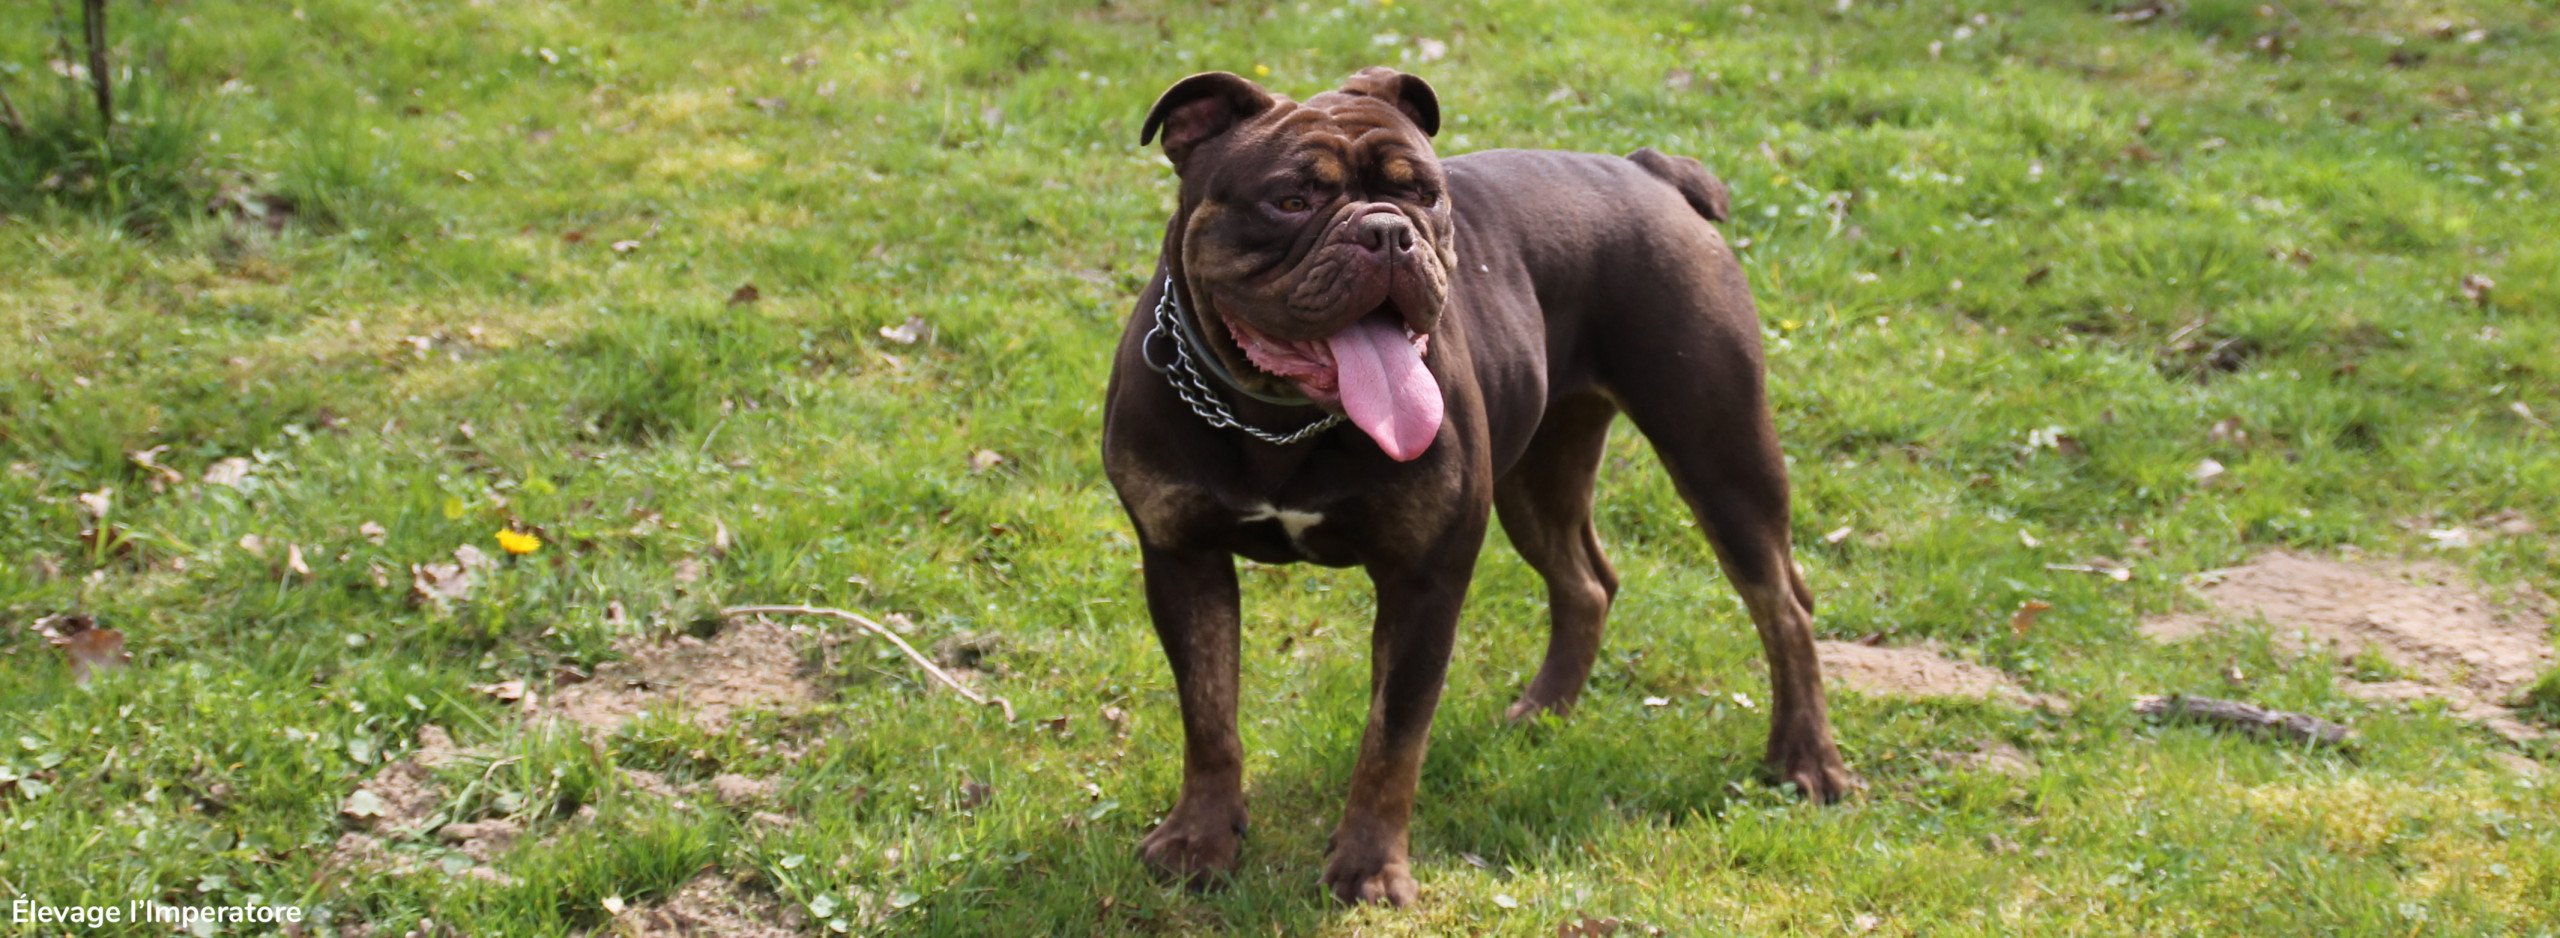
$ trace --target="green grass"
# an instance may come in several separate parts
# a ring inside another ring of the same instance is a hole
[[[2164,649],[2135,635],[2140,616],[2184,607],[2182,577],[2272,548],[2430,553],[2425,530],[2517,510],[2541,529],[2438,554],[2494,586],[2560,584],[2560,246],[2559,15],[2535,3],[2188,3],[2145,23],[2081,2],[1986,16],[1941,3],[1763,4],[1372,3],[978,5],[232,2],[115,5],[138,121],[188,135],[123,151],[148,177],[274,196],[293,210],[277,232],[154,194],[158,222],[136,226],[133,202],[20,188],[51,150],[8,143],[0,213],[0,766],[38,785],[0,788],[0,892],[53,904],[292,902],[396,935],[424,916],[474,935],[575,933],[713,866],[872,933],[1549,933],[1577,915],[1655,922],[1676,933],[2509,934],[2560,932],[2560,812],[2551,785],[2501,766],[2497,739],[2441,714],[2371,707],[2338,692],[2334,668],[2244,636]],[[1776,413],[1795,468],[1797,535],[1829,636],[1932,640],[2077,704],[2070,716],[1836,695],[1839,740],[1872,791],[1838,809],[1800,807],[1754,780],[1766,693],[1752,631],[1641,440],[1622,428],[1603,481],[1601,527],[1627,583],[1591,694],[1569,722],[1498,726],[1544,641],[1537,579],[1503,547],[1486,551],[1425,777],[1414,839],[1424,902],[1408,913],[1330,908],[1315,884],[1363,713],[1368,590],[1357,572],[1248,566],[1244,727],[1255,826],[1237,881],[1204,896],[1152,884],[1131,855],[1179,777],[1176,708],[1137,593],[1135,548],[1098,465],[1099,406],[1110,346],[1150,265],[1173,182],[1136,130],[1155,92],[1190,70],[1234,68],[1299,97],[1382,60],[1428,76],[1447,109],[1443,153],[1512,146],[1694,154],[1732,185],[1737,242],[1767,320]],[[962,632],[1002,635],[988,684],[1024,713],[1009,727],[856,645],[813,713],[747,720],[729,737],[650,719],[598,745],[527,734],[472,685],[595,663],[618,635],[684,628],[721,602],[809,601],[913,618],[920,644]],[[344,796],[428,722],[511,760],[456,809],[519,814],[553,835],[507,854],[511,886],[415,875],[319,879]],[[2355,723],[2367,740],[2353,755],[2303,750],[2129,716],[2134,694],[2230,695]],[[775,777],[788,826],[616,795],[612,767]],[[408,602],[407,572],[514,523],[546,538],[448,610]],[[61,110],[41,4],[0,8],[0,80],[24,111]],[[128,635],[134,666],[79,687],[28,622],[76,610]],[[1981,739],[2014,743],[2042,766],[2024,779],[1944,765]],[[2104,556],[2133,564],[2131,583],[2045,568]],[[127,454],[161,445],[186,482],[159,486]],[[254,463],[237,489],[194,480],[227,456]],[[903,347],[877,333],[914,315],[937,336]],[[2008,613],[2029,598],[2055,607],[2019,636]],[[103,527],[74,497],[114,489]]]

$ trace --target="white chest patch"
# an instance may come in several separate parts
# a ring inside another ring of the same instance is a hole
[[[1241,518],[1247,522],[1273,520],[1278,521],[1293,544],[1303,551],[1302,537],[1305,532],[1323,521],[1325,517],[1320,513],[1282,509],[1270,504],[1263,504]]]

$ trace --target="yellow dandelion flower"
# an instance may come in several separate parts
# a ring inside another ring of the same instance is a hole
[[[542,546],[542,540],[534,534],[507,529],[497,531],[495,536],[498,543],[505,552],[514,555],[523,555],[533,553]]]
[[[1255,74],[1259,77],[1266,77],[1271,74],[1271,70],[1267,65],[1261,64],[1256,64],[1253,68]]]

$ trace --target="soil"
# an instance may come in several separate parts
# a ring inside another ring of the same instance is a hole
[[[2040,772],[2040,766],[2033,756],[2009,742],[1995,739],[1976,740],[1973,750],[1944,753],[1943,758],[1948,766],[1989,774],[2016,777],[2032,776]]]
[[[623,659],[599,664],[590,680],[557,688],[544,703],[546,712],[599,732],[610,732],[644,711],[673,708],[686,712],[695,724],[710,732],[724,731],[733,715],[746,710],[794,710],[819,697],[818,689],[807,677],[799,652],[800,640],[788,627],[768,622],[750,622],[733,625],[707,640],[686,635],[664,640],[631,637],[615,644]]]
[[[2406,678],[2374,682],[2349,682],[2343,689],[2351,695],[2375,701],[2441,700],[2452,715],[2481,723],[2514,740],[2538,735],[2505,706],[2555,663],[2548,629],[2553,602],[2527,587],[2500,602],[2484,596],[2456,572],[2440,564],[2369,560],[2338,560],[2271,551],[2241,566],[2199,576],[2200,592],[2214,606],[2208,613],[2167,615],[2144,622],[2140,631],[2158,641],[2173,641],[2213,634],[2263,620],[2275,642],[2298,651],[2318,651],[2346,660],[2376,655]]]
[[[416,746],[407,756],[387,764],[342,803],[342,814],[355,824],[333,844],[327,869],[355,874],[369,870],[405,876],[422,868],[414,853],[391,849],[390,842],[433,836],[482,864],[503,853],[523,829],[517,821],[501,819],[441,824],[447,793],[431,771],[465,755],[440,726],[421,726]],[[503,881],[505,876],[483,864],[464,869],[462,875]]]
[[[2013,678],[1998,669],[1946,657],[1930,647],[1872,646],[1853,642],[1817,641],[1817,650],[1825,676],[1830,682],[1870,695],[1911,698],[1952,697],[1999,700],[2024,705],[2040,703],[2040,699],[2017,685]]]
[[[559,686],[544,698],[514,682],[509,700],[520,700],[527,722],[562,719],[593,733],[609,734],[643,712],[663,709],[682,713],[708,732],[724,732],[734,714],[750,710],[792,711],[819,697],[799,654],[800,638],[787,626],[758,622],[731,626],[708,640],[687,636],[664,640],[631,637],[615,645],[623,659],[599,665],[590,680]],[[432,771],[467,755],[442,728],[430,725],[419,729],[416,747],[405,757],[385,765],[341,805],[352,826],[332,846],[326,868],[344,875],[406,875],[427,869],[414,850],[396,844],[432,838],[477,861],[458,875],[504,882],[508,877],[489,865],[525,833],[522,822],[504,817],[442,824],[447,795]],[[769,900],[744,899],[729,882],[706,873],[661,905],[629,911],[615,920],[615,933],[660,936],[759,936],[797,933],[769,925],[788,912]],[[731,774],[713,779],[708,788],[721,803],[744,812],[772,799],[776,787],[770,780]],[[620,776],[638,795],[682,802],[689,793],[655,772],[620,768]],[[789,826],[789,816],[754,810],[752,819],[767,826]]]
[[[747,892],[725,877],[707,872],[693,879],[665,901],[649,906],[629,909],[616,916],[606,933],[629,938],[792,938],[808,927],[799,911],[768,896]]]

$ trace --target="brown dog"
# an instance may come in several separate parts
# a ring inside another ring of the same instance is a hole
[[[1791,557],[1787,474],[1765,401],[1758,315],[1737,261],[1711,222],[1725,220],[1726,190],[1695,161],[1642,149],[1627,157],[1505,149],[1438,161],[1428,140],[1440,124],[1436,94],[1422,79],[1374,67],[1305,102],[1291,102],[1231,73],[1194,74],[1166,90],[1146,118],[1141,143],[1160,137],[1181,184],[1156,273],[1119,345],[1105,419],[1105,465],[1141,540],[1147,602],[1178,687],[1185,734],[1185,773],[1177,804],[1139,849],[1150,866],[1196,883],[1234,868],[1246,822],[1237,721],[1239,598],[1232,558],[1366,567],[1377,592],[1369,716],[1323,881],[1342,901],[1412,902],[1407,836],[1421,764],[1467,586],[1492,512],[1549,588],[1552,633],[1542,666],[1508,715],[1567,710],[1590,675],[1616,582],[1591,522],[1593,484],[1610,422],[1623,409],[1656,448],[1747,606],[1767,655],[1775,693],[1766,758],[1777,778],[1824,802],[1856,785],[1834,747],[1811,632],[1811,597]]]

